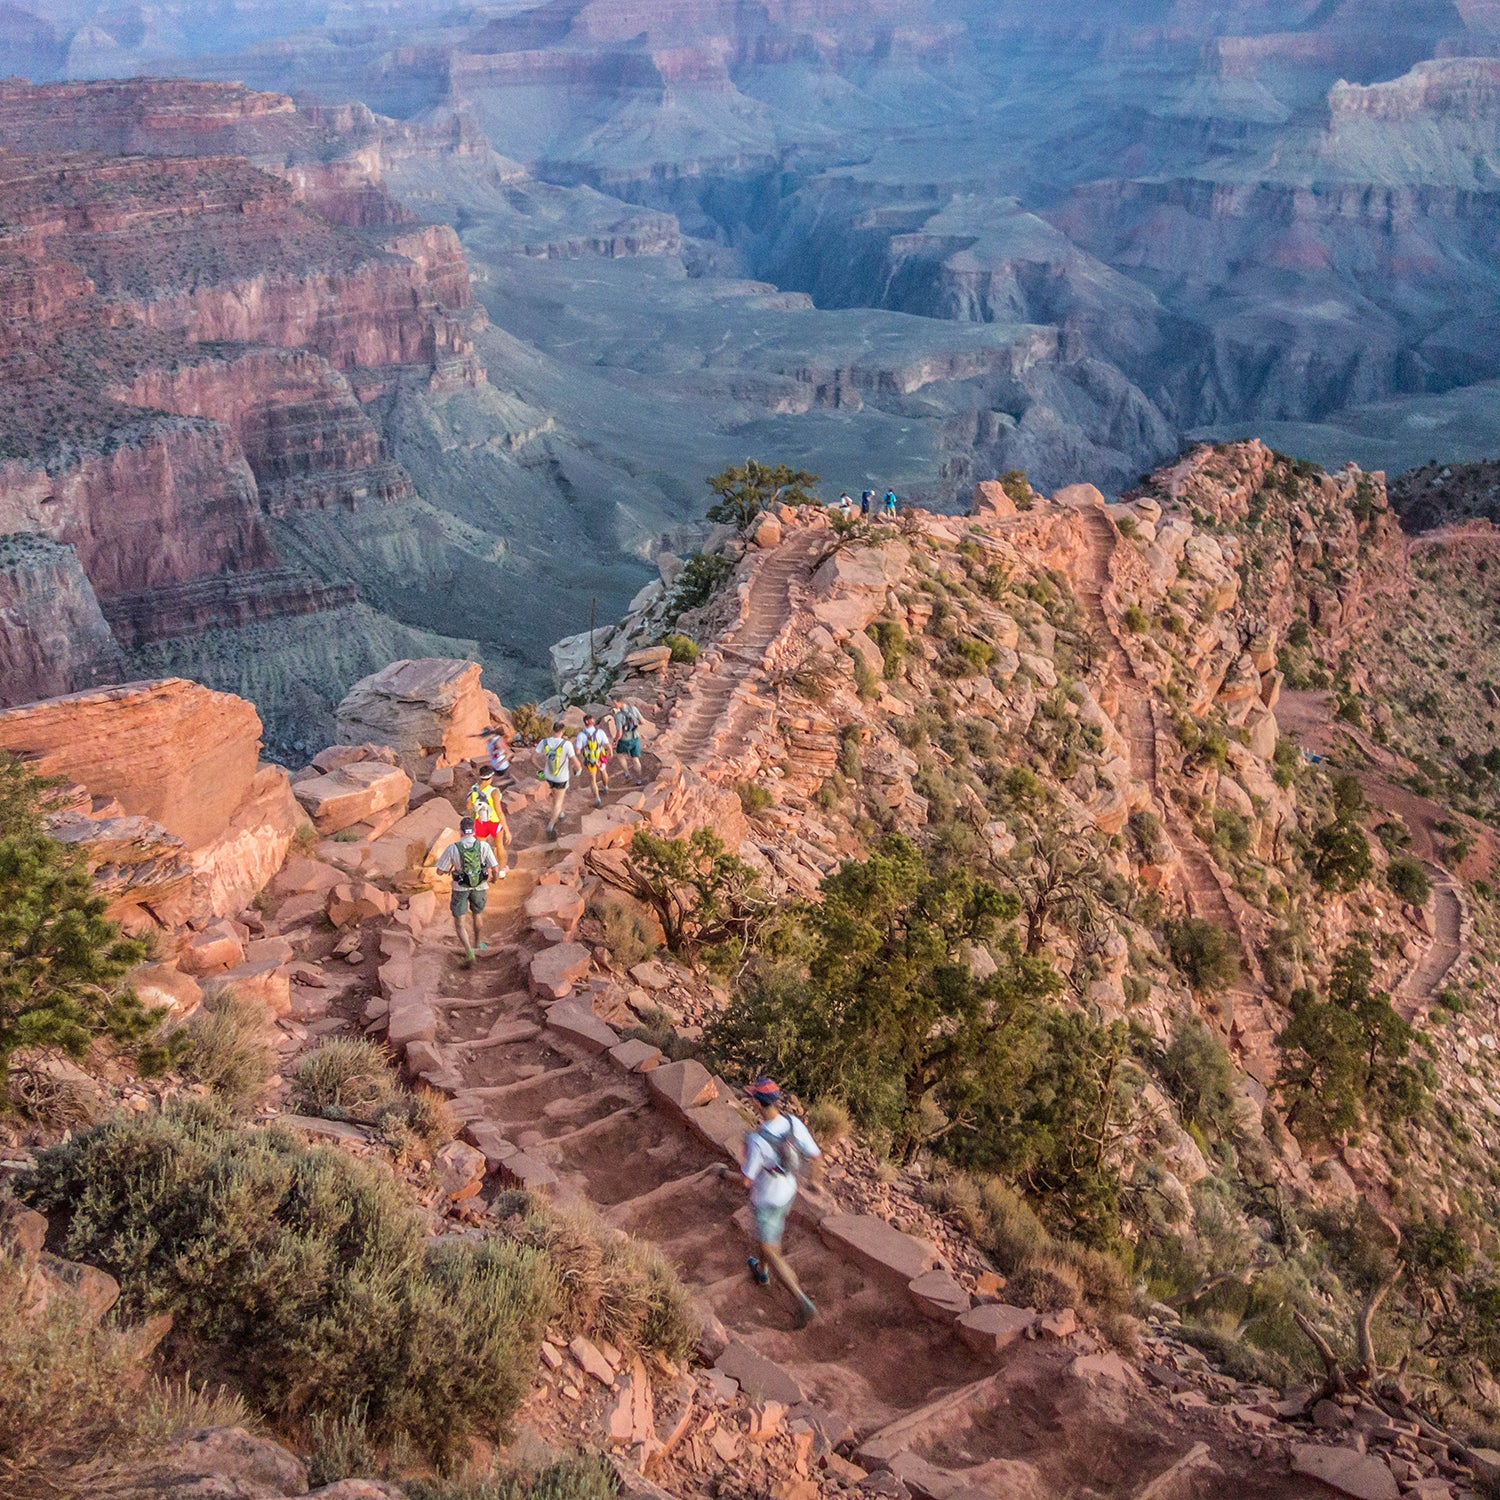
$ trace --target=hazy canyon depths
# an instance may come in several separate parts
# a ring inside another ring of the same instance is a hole
[[[238,7],[233,14],[36,1],[0,13],[0,66],[36,78],[154,73],[225,77],[298,98],[182,83],[6,88],[0,115],[17,272],[6,371],[26,394],[9,412],[0,525],[9,534],[2,610],[16,662],[11,701],[114,677],[177,670],[250,695],[266,713],[275,750],[318,743],[348,682],[394,655],[476,650],[507,696],[538,690],[550,640],[620,614],[660,545],[689,546],[706,473],[751,454],[804,463],[833,486],[893,485],[906,497],[951,509],[980,477],[1023,466],[1045,487],[1081,478],[1119,489],[1194,434],[1252,431],[1313,458],[1389,467],[1489,453],[1496,444],[1496,173],[1500,22],[1482,3],[1096,3],[738,6],[599,1],[538,6]],[[123,194],[132,204],[119,226],[91,227]]]

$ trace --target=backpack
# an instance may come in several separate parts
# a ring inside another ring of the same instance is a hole
[[[461,839],[458,843],[461,883],[464,887],[472,889],[485,884],[484,846],[477,838],[473,843],[466,846]]]
[[[762,1140],[770,1149],[774,1159],[773,1164],[768,1170],[778,1176],[789,1175],[795,1179],[800,1179],[804,1171],[805,1159],[795,1140],[795,1118],[787,1115],[789,1127],[784,1134],[773,1134],[763,1124],[751,1133]]]
[[[582,750],[582,760],[587,768],[596,769],[608,759],[609,747],[607,738],[602,730],[597,728],[585,732],[585,738]]]
[[[499,794],[497,789],[493,787],[486,791],[477,783],[472,786],[469,800],[471,808],[478,814],[481,808],[488,814],[482,821],[491,822],[499,822],[498,812]]]
[[[566,778],[569,755],[569,742],[559,737],[554,737],[543,742],[541,749],[544,755],[544,771],[547,778],[556,781]]]
[[[614,716],[617,728],[622,736],[629,736],[642,724],[642,718],[640,712],[633,705],[627,704],[616,710]]]

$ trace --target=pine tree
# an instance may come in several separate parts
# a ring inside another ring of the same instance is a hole
[[[0,1085],[16,1050],[31,1046],[54,1047],[78,1056],[99,1035],[127,1041],[143,1037],[153,1022],[123,978],[144,956],[144,944],[122,936],[118,924],[105,917],[106,904],[95,892],[82,856],[46,834],[43,818],[49,801],[49,784],[16,761],[0,757]]]
[[[743,466],[731,466],[706,481],[718,499],[706,512],[710,521],[732,523],[741,531],[747,530],[762,511],[776,504],[804,505],[817,503],[810,487],[818,482],[818,476],[804,471],[795,471],[785,464],[768,465],[749,459]]]

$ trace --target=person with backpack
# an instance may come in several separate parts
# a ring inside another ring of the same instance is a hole
[[[485,951],[487,945],[481,941],[480,920],[487,901],[487,887],[498,871],[498,862],[491,846],[475,835],[475,820],[465,815],[460,821],[460,837],[440,855],[436,867],[439,873],[452,875],[450,910],[459,944],[464,949],[466,962],[473,964],[477,952]],[[472,930],[472,937],[464,930],[467,916]]]
[[[853,498],[846,492],[842,492],[838,502],[838,509],[841,519],[847,521],[851,518],[853,509]]]
[[[623,694],[616,692],[611,697],[611,719],[615,753],[620,757],[625,769],[633,769],[634,785],[643,785],[642,749],[640,733],[643,722],[642,715],[636,706],[627,702]]]
[[[552,804],[546,831],[549,838],[557,838],[556,827],[561,818],[573,769],[583,770],[571,739],[557,732],[558,726],[554,724],[552,733],[538,743],[535,751],[542,764],[537,774],[552,791]]]
[[[860,513],[862,518],[868,518],[870,514],[874,496],[872,490],[866,489],[862,492],[860,507]]]
[[[893,490],[887,490],[884,501],[883,515],[888,518],[895,518],[897,514],[897,498]]]
[[[606,793],[610,790],[608,763],[613,747],[611,739],[606,730],[597,724],[594,714],[585,714],[584,725],[575,738],[574,745],[584,767],[589,773],[596,806],[602,806],[600,787],[601,778]]]
[[[500,879],[508,875],[505,844],[511,836],[499,789],[495,783],[493,770],[487,766],[481,770],[478,781],[472,786],[468,797],[467,810],[474,820],[476,837],[488,843],[495,853]]]
[[[821,1152],[801,1119],[782,1112],[780,1086],[764,1075],[753,1082],[745,1092],[760,1114],[760,1123],[746,1135],[742,1171],[756,1225],[759,1254],[748,1259],[749,1271],[758,1285],[767,1285],[773,1272],[796,1300],[795,1326],[802,1329],[817,1316],[817,1307],[801,1286],[781,1250],[784,1230],[804,1172],[817,1173]]]
[[[486,751],[489,764],[500,787],[512,786],[513,782],[510,761],[510,743],[503,730],[498,727],[492,727],[485,730],[486,740]]]

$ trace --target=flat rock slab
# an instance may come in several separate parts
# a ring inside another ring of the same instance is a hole
[[[590,950],[578,943],[568,942],[555,945],[539,953],[531,962],[529,969],[529,984],[533,998],[561,1000],[570,995],[576,985],[582,982],[588,973],[591,961]]]
[[[728,1100],[716,1099],[706,1105],[682,1112],[682,1118],[692,1132],[703,1142],[737,1164],[742,1159],[745,1136],[751,1125]],[[660,1068],[646,1075],[648,1082]]]
[[[560,1180],[551,1167],[525,1151],[516,1150],[513,1154],[503,1159],[498,1166],[499,1175],[512,1185],[529,1191],[548,1192],[558,1186]]]
[[[631,1072],[646,1072],[657,1068],[662,1057],[661,1050],[638,1038],[631,1038],[611,1049],[611,1058],[619,1066]]]
[[[299,782],[293,786],[293,793],[311,818],[318,832],[326,836],[370,819],[376,814],[391,808],[404,809],[412,784],[405,771],[374,761],[354,763]]]
[[[437,1031],[437,1014],[426,992],[412,992],[393,991],[389,997],[389,1008],[387,1022],[387,1042],[394,1049],[404,1049],[407,1044],[418,1041],[435,1041]]]
[[[906,1234],[880,1219],[867,1215],[836,1214],[825,1217],[820,1226],[821,1237],[831,1248],[843,1253],[877,1275],[899,1282],[903,1288],[936,1267],[939,1257],[936,1248],[928,1242]]]
[[[787,1407],[795,1406],[804,1400],[804,1394],[796,1379],[786,1370],[739,1340],[733,1340],[716,1361],[715,1368],[737,1381],[742,1389],[753,1398],[778,1402]]]
[[[563,1001],[549,1007],[546,1016],[547,1026],[574,1042],[590,1054],[597,1055],[611,1050],[620,1044],[620,1038],[613,1028],[598,1018],[584,1005],[574,1001]]]
[[[1371,1455],[1361,1453],[1351,1447],[1293,1444],[1291,1451],[1293,1472],[1317,1479],[1338,1493],[1359,1500],[1400,1500],[1400,1488],[1387,1464]]]
[[[908,1285],[908,1292],[917,1308],[926,1316],[940,1323],[948,1323],[970,1310],[970,1295],[947,1271],[933,1270],[911,1281]]]
[[[705,1105],[718,1098],[718,1087],[713,1077],[703,1065],[693,1058],[657,1067],[649,1075],[648,1082],[653,1093],[667,1109],[682,1118],[689,1110]]]
[[[963,1342],[976,1352],[988,1357],[995,1357],[1023,1338],[1031,1329],[1037,1318],[1036,1310],[1019,1308],[1004,1304],[992,1303],[973,1308],[958,1317],[955,1328]]]

